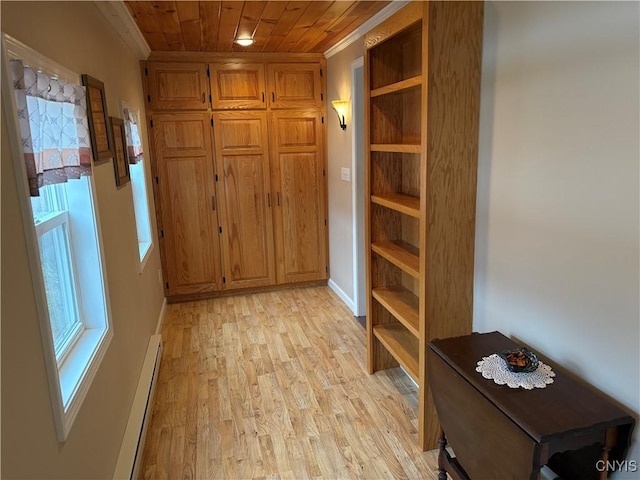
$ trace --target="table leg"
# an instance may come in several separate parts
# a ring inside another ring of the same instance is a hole
[[[445,466],[447,462],[446,455],[446,450],[447,442],[446,437],[444,431],[440,428],[440,436],[438,442],[440,450],[438,458],[438,480],[447,480],[447,474]]]
[[[609,453],[613,447],[617,444],[617,435],[618,431],[617,427],[612,427],[607,429],[603,448],[601,456],[601,460],[605,468],[601,471],[600,476],[600,480],[606,480],[609,472],[608,473],[607,463],[609,460]]]

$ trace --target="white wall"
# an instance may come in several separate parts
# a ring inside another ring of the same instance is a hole
[[[353,276],[353,216],[352,183],[341,180],[341,167],[352,169],[352,149],[353,127],[351,115],[346,116],[347,130],[340,129],[337,115],[331,107],[331,100],[351,100],[352,90],[352,62],[363,55],[363,39],[359,38],[345,49],[327,59],[328,141],[328,194],[329,216],[330,286],[342,292],[347,304],[352,308],[354,299]]]
[[[635,2],[491,2],[486,4],[482,83],[477,219],[474,331],[499,330],[553,359],[637,414],[639,410],[639,313],[639,115],[639,4]],[[640,451],[637,441],[627,457],[640,462]],[[637,472],[627,478],[637,478]]]
[[[2,124],[1,198],[2,214],[2,328],[1,347],[2,443],[2,478],[110,478],[114,469],[149,338],[155,331],[163,300],[163,291],[157,276],[160,260],[153,218],[154,249],[142,274],[138,273],[138,245],[130,184],[116,189],[112,162],[108,161],[93,168],[102,233],[114,336],[66,442],[58,443],[53,417],[30,272],[7,130]],[[77,73],[87,73],[105,82],[109,114],[118,117],[121,99],[142,112],[144,108],[139,63],[92,2],[1,2],[2,30],[55,61]],[[142,125],[143,145],[147,153],[146,127]],[[7,113],[3,104],[3,121]]]

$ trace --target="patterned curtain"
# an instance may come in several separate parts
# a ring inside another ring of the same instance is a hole
[[[128,155],[129,164],[136,164],[142,160],[143,160],[143,153],[142,144],[139,131],[139,124],[137,112],[133,112],[129,107],[124,107],[123,110],[124,121]]]
[[[88,126],[85,87],[57,79],[24,65],[21,60],[12,60],[11,65],[23,148],[31,196],[39,196],[39,188],[45,185],[61,183],[84,176],[91,175],[91,161],[92,157]]]

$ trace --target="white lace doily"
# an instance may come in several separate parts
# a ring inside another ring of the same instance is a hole
[[[493,354],[488,357],[483,357],[483,359],[477,362],[476,371],[481,373],[484,378],[491,379],[497,384],[502,385],[507,385],[511,388],[523,388],[529,390],[536,388],[545,388],[547,384],[553,383],[555,375],[550,366],[540,362],[538,367],[535,371],[527,373],[521,373],[511,372],[502,358],[496,354]]]

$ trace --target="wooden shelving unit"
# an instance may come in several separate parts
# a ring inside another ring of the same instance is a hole
[[[471,333],[475,199],[483,2],[412,2],[365,36],[366,144],[366,201],[368,369],[370,373],[400,365],[415,381],[419,389],[419,443],[422,449],[436,448],[439,428],[427,377],[426,352],[428,340]]]

